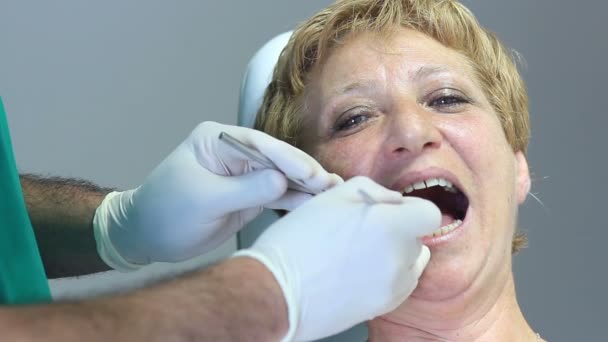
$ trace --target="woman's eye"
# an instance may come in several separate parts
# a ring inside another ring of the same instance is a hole
[[[459,93],[457,94],[454,93],[450,94],[451,93],[445,94],[438,94],[430,99],[427,103],[428,106],[437,110],[450,112],[459,110],[462,106],[471,102],[467,97]]]
[[[339,131],[345,131],[356,127],[363,123],[369,119],[366,115],[359,114],[355,114],[355,115],[349,117],[344,120],[338,122],[336,126],[336,130]]]
[[[354,128],[364,123],[368,120],[369,120],[369,115],[365,114],[354,114],[342,120],[338,121],[338,122],[334,129],[336,131],[346,131]]]
[[[432,101],[431,105],[434,106],[447,106],[462,103],[466,102],[465,101],[465,100],[456,96],[442,96]]]

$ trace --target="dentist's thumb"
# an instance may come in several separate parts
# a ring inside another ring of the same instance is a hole
[[[402,237],[408,239],[417,238],[431,234],[440,227],[442,217],[440,209],[431,201],[416,197],[404,197],[402,203],[378,204],[376,210],[385,212],[377,216],[387,222],[384,222],[386,227],[397,227]],[[394,223],[402,223],[397,225]]]

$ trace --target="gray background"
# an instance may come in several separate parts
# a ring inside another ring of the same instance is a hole
[[[294,26],[331,1],[157,1],[35,1],[0,0],[0,92],[7,110],[17,161],[21,171],[90,179],[100,185],[132,188],[201,121],[212,120],[234,125],[241,76],[248,59],[267,39]],[[529,87],[533,131],[529,154],[534,179],[533,192],[544,204],[529,199],[522,209],[520,224],[530,235],[530,247],[514,258],[519,301],[531,325],[550,341],[606,341],[607,278],[604,253],[608,230],[603,216],[608,192],[605,144],[606,115],[607,43],[604,14],[608,12],[608,3],[601,1],[509,0],[471,0],[466,2],[482,23],[500,35],[507,44],[522,54],[528,64],[523,73]],[[56,297],[85,296],[94,293],[137,286],[146,280],[217,260],[235,249],[234,239],[210,256],[177,266],[162,265],[127,276],[111,272],[99,276],[53,281],[51,286]]]

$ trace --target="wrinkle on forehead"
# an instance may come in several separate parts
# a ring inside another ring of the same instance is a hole
[[[415,60],[401,60],[397,64],[401,70],[390,70],[391,74],[408,77],[408,81],[415,81],[433,74],[442,73],[451,73],[472,78],[476,78],[475,72],[468,58],[459,52],[443,45],[433,38],[423,33],[407,28],[400,28],[387,35],[369,31],[353,34],[341,43],[334,46],[325,56],[324,60],[319,62],[309,74],[306,91],[310,92],[312,87],[318,88],[320,79],[330,80],[337,78],[340,84],[329,89],[328,93],[341,93],[352,89],[369,79],[377,79],[379,70],[368,64],[363,66],[365,70],[361,71],[360,60],[367,58],[377,61],[375,63],[379,68],[390,63],[383,63],[383,58],[409,58],[413,55],[417,55]],[[332,61],[339,57],[342,63],[337,67]],[[436,45],[432,52],[429,51],[429,45]],[[356,59],[347,54],[357,53]],[[343,66],[350,63],[350,69]],[[403,34],[409,36],[404,39]],[[437,62],[437,58],[444,61]]]

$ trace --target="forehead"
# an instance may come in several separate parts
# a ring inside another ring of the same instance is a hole
[[[470,80],[474,82],[476,78],[470,62],[464,55],[443,45],[428,35],[409,28],[399,27],[389,33],[364,32],[352,34],[331,48],[326,58],[313,69],[308,79],[308,95],[319,95],[330,96],[350,88],[379,81],[387,81],[391,79],[400,83],[418,80],[430,75],[439,74],[445,74]]]

